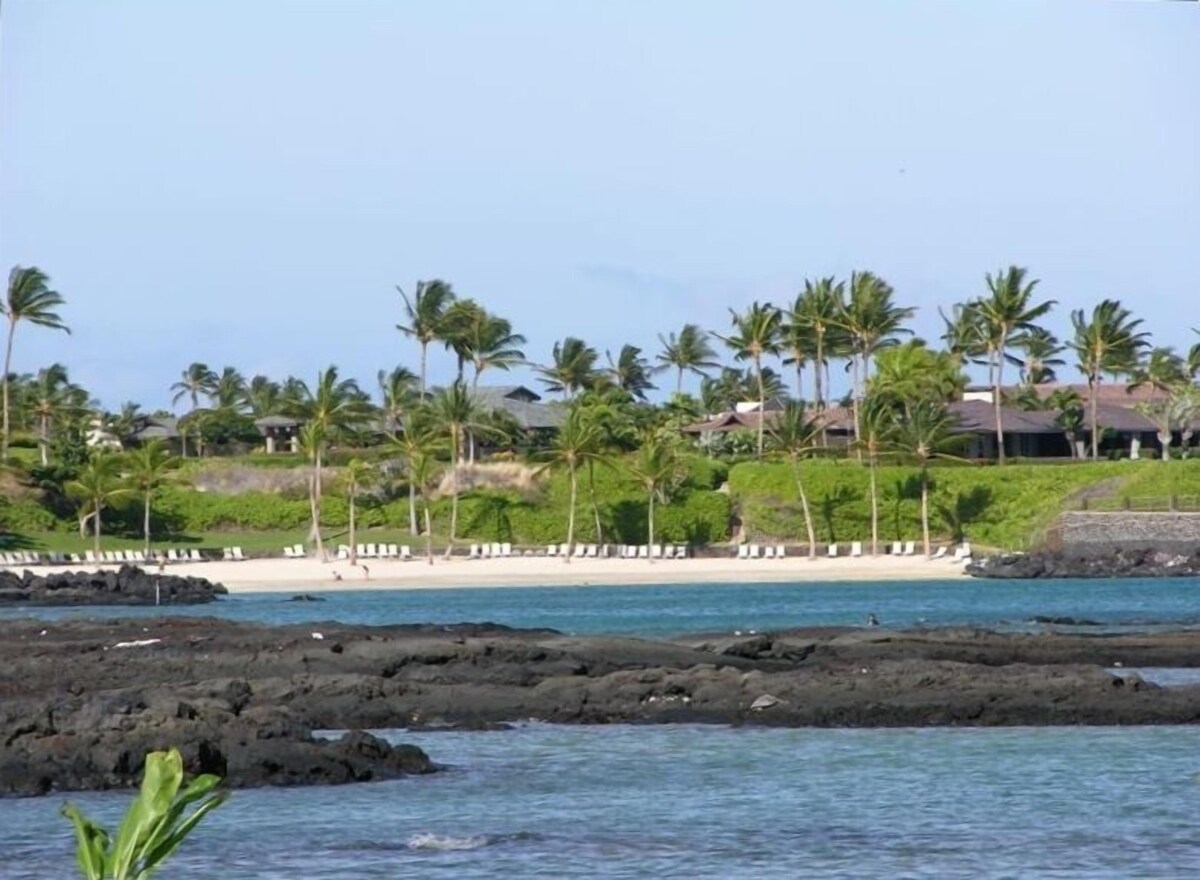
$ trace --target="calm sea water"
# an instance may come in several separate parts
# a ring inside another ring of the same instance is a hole
[[[443,775],[339,788],[241,791],[205,822],[163,876],[185,880],[292,880],[296,878],[684,877],[697,878],[1177,878],[1200,872],[1200,731],[1188,728],[1077,729],[773,730],[684,727],[572,728],[533,726],[504,733],[404,734],[453,767]],[[38,880],[73,876],[71,835],[55,798],[0,802],[0,878]],[[95,815],[114,822],[129,797],[109,794],[74,798]]]
[[[629,586],[462,588],[401,591],[379,586],[371,589],[324,594],[326,602],[291,602],[286,594],[236,594],[209,606],[117,609],[0,609],[0,619],[32,615],[48,618],[111,616],[204,615],[271,623],[294,623],[327,620],[372,624],[431,622],[489,621],[520,627],[549,627],[567,632],[662,636],[699,632],[764,629],[817,625],[859,625],[872,613],[889,627],[972,625],[1005,629],[1027,629],[1032,618],[1073,618],[1097,623],[1105,630],[1200,627],[1200,579],[1147,580],[993,581],[988,580],[836,583],[823,582]]]

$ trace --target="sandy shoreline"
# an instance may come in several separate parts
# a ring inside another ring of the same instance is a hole
[[[573,559],[569,564],[560,559],[540,557],[478,560],[436,558],[432,566],[425,561],[365,560],[370,577],[366,576],[362,564],[356,568],[343,561],[322,562],[314,559],[252,559],[241,562],[219,561],[168,565],[167,573],[203,577],[223,584],[232,592],[283,592],[328,590],[401,589],[558,585],[562,586],[689,583],[920,580],[952,580],[965,578],[961,565],[944,559],[881,556],[877,558],[746,560],[715,558],[671,560]],[[79,565],[38,570],[79,570]]]

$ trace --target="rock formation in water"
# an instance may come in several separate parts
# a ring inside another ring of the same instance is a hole
[[[108,605],[155,605],[202,604],[214,601],[228,592],[225,587],[202,578],[150,573],[131,565],[124,565],[117,571],[71,572],[39,574],[27,569],[21,575],[11,571],[0,571],[0,605],[24,604],[42,606]]]
[[[1044,578],[1191,577],[1200,576],[1200,550],[1190,556],[1165,551],[1148,549],[1114,549],[1101,551],[1089,550],[1049,550],[991,556],[967,566],[966,571],[975,577],[1027,579]]]

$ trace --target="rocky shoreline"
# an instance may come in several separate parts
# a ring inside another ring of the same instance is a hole
[[[338,783],[436,770],[421,750],[354,734],[340,743],[322,743],[311,736],[317,729],[446,728],[490,729],[529,719],[560,723],[720,723],[783,726],[1089,725],[1200,723],[1200,687],[1165,688],[1110,674],[1112,666],[1200,666],[1200,632],[1109,636],[1000,634],[966,629],[899,632],[876,629],[811,629],[772,634],[698,636],[666,642],[606,637],[575,637],[545,630],[515,630],[489,624],[368,627],[332,624],[274,627],[203,618],[151,620],[14,621],[7,624],[0,646],[0,796],[131,786],[145,749],[180,746],[191,769],[221,772],[233,786]]]
[[[202,578],[150,573],[131,565],[124,565],[115,571],[86,571],[39,574],[26,569],[20,576],[14,571],[0,570],[0,605],[67,606],[189,605],[209,603],[228,593],[225,587]]]
[[[1103,551],[1061,550],[1044,550],[1025,553],[1002,554],[985,558],[966,567],[966,573],[979,578],[1020,579],[1074,578],[1079,579],[1108,578],[1129,578],[1200,577],[1200,549],[1190,555],[1156,549],[1114,549]]]

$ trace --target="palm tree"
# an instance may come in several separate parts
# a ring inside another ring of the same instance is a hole
[[[1186,366],[1189,377],[1195,379],[1200,372],[1200,343],[1196,343],[1189,349],[1187,357]],[[1193,328],[1193,332],[1200,333],[1200,331]]]
[[[907,407],[897,421],[892,437],[896,451],[916,461],[920,469],[921,513],[924,552],[927,557],[931,555],[928,496],[929,492],[928,466],[931,461],[937,459],[959,459],[951,451],[957,449],[968,439],[966,435],[955,432],[956,420],[943,403],[932,400],[924,400]]]
[[[243,412],[247,404],[247,387],[245,379],[235,367],[225,366],[208,391],[211,403],[215,409],[236,413]]]
[[[426,403],[406,411],[400,422],[401,430],[391,437],[391,445],[402,461],[407,478],[409,506],[409,524],[410,534],[415,537],[420,533],[416,500],[421,483],[415,474],[416,463],[424,456],[432,462],[438,446],[433,416]]]
[[[79,388],[70,383],[66,369],[62,364],[57,363],[39,370],[28,390],[31,410],[37,421],[37,433],[41,465],[49,465],[49,451],[54,425],[59,418],[77,408]]]
[[[1074,389],[1057,389],[1045,399],[1046,407],[1057,412],[1056,422],[1062,429],[1069,445],[1072,458],[1085,458],[1083,451],[1079,448],[1077,439],[1082,430],[1085,419],[1082,400]]]
[[[561,392],[567,400],[573,398],[578,391],[594,384],[597,376],[596,365],[599,356],[596,350],[588,346],[580,338],[569,337],[555,344],[552,351],[552,364],[535,368],[542,378],[538,380],[543,383],[549,392]]]
[[[703,378],[707,377],[707,372],[718,367],[717,357],[708,340],[708,335],[697,324],[684,324],[678,335],[672,332],[666,337],[659,333],[658,339],[663,348],[655,359],[661,364],[660,369],[675,369],[677,373],[677,393],[681,393],[684,373],[689,372]]]
[[[716,336],[734,351],[735,358],[739,360],[749,360],[753,365],[758,383],[759,421],[757,443],[757,455],[761,460],[764,450],[766,397],[762,360],[766,356],[779,354],[780,348],[779,340],[782,321],[782,313],[769,303],[761,304],[756,301],[741,315],[730,308],[731,320],[734,331],[729,337]]]
[[[848,300],[837,322],[841,329],[848,337],[852,374],[852,397],[856,440],[861,435],[860,404],[870,373],[871,359],[880,349],[896,345],[900,334],[912,334],[902,325],[916,313],[914,308],[896,306],[893,302],[894,289],[887,282],[870,272],[857,270],[851,274]]]
[[[1133,370],[1129,387],[1130,391],[1147,386],[1151,389],[1152,397],[1157,398],[1161,395],[1168,395],[1175,388],[1189,381],[1184,361],[1171,347],[1155,347],[1149,353],[1145,361]]]
[[[41,270],[35,267],[14,266],[11,271],[5,301],[0,303],[0,314],[8,319],[8,331],[2,380],[3,390],[3,435],[0,444],[0,461],[7,462],[10,437],[10,416],[9,383],[14,338],[17,325],[23,321],[33,325],[71,332],[54,309],[66,303],[59,293],[49,288],[50,278]]]
[[[1011,266],[1006,270],[984,275],[990,295],[979,300],[975,307],[982,323],[989,364],[989,377],[992,381],[998,463],[1005,464],[1004,437],[1002,419],[1002,398],[1003,370],[1009,346],[1014,334],[1034,330],[1036,321],[1048,313],[1056,303],[1052,300],[1034,304],[1031,299],[1039,280],[1026,281],[1028,270],[1022,267]]]
[[[513,332],[511,323],[506,319],[485,313],[483,319],[471,325],[466,334],[467,349],[473,368],[472,387],[477,389],[480,376],[485,370],[491,368],[507,371],[511,368],[525,363],[525,356],[521,347],[526,343],[525,337]]]
[[[578,475],[580,467],[609,461],[604,454],[605,440],[604,432],[596,421],[588,418],[583,407],[577,406],[571,408],[548,450],[544,455],[546,463],[541,470],[561,468],[567,470],[569,482],[569,504],[567,528],[567,552],[564,557],[565,562],[570,563],[575,545],[575,529],[578,487]],[[602,540],[598,534],[597,540]]]
[[[939,309],[944,325],[944,331],[941,337],[948,353],[953,357],[960,367],[965,367],[967,363],[982,363],[987,354],[987,348],[984,324],[976,301],[954,304],[950,317]]]
[[[274,415],[278,414],[283,405],[283,396],[281,386],[264,375],[255,375],[247,385],[245,393],[245,401],[253,418],[259,419],[269,415]]]
[[[347,484],[349,564],[356,567],[358,563],[356,537],[356,506],[357,498],[362,489],[366,488],[373,484],[379,474],[374,465],[359,458],[354,458],[348,464],[346,470]]]
[[[154,497],[162,488],[177,481],[175,472],[181,462],[170,453],[163,440],[154,440],[126,454],[126,485],[141,497],[143,504],[143,522],[144,550],[149,555],[151,542],[151,513]]]
[[[418,380],[417,376],[403,366],[397,366],[390,371],[378,370],[377,379],[382,399],[381,414],[386,430],[393,435],[401,428],[407,414],[420,402],[415,387]]]
[[[781,348],[785,355],[782,360],[782,365],[794,367],[796,375],[796,399],[804,400],[803,381],[803,372],[812,355],[814,343],[813,337],[806,325],[792,321],[785,321],[781,329]]]
[[[645,401],[645,392],[657,388],[650,380],[650,376],[653,371],[647,360],[641,356],[641,348],[625,343],[614,361],[610,351],[605,353],[610,365],[609,374],[615,386],[628,393],[639,400]]]
[[[199,409],[199,399],[201,395],[210,396],[214,391],[217,381],[217,375],[205,363],[193,362],[182,372],[181,379],[172,385],[170,390],[174,392],[171,404],[176,405],[185,398],[190,400],[193,414]],[[197,457],[203,457],[203,439],[200,433],[200,423],[196,418],[197,444]],[[186,439],[186,430],[181,435],[183,457],[187,456]]]
[[[1131,312],[1118,301],[1107,299],[1095,306],[1089,319],[1083,310],[1072,311],[1071,319],[1075,336],[1066,344],[1077,356],[1077,367],[1086,378],[1089,389],[1090,426],[1092,459],[1098,460],[1099,439],[1098,418],[1098,393],[1103,374],[1127,374],[1136,368],[1140,351],[1147,346],[1148,333],[1138,330],[1143,320],[1133,318]]]
[[[440,338],[447,350],[453,351],[456,357],[456,379],[463,382],[466,362],[472,358],[471,338],[473,334],[472,328],[480,325],[487,319],[487,312],[473,299],[454,300],[446,309],[442,317]]]
[[[809,560],[816,559],[816,536],[807,496],[802,479],[801,460],[817,448],[820,429],[810,417],[802,401],[788,401],[778,414],[771,430],[772,447],[790,462],[803,513],[809,546]]]
[[[1015,341],[1025,357],[1019,359],[1022,385],[1031,386],[1053,382],[1057,379],[1055,368],[1064,366],[1066,362],[1058,356],[1066,350],[1054,334],[1042,327],[1032,327]]]
[[[451,285],[441,280],[436,279],[429,281],[418,281],[412,299],[397,285],[397,289],[402,296],[407,324],[398,324],[397,328],[404,336],[416,339],[420,347],[420,392],[423,399],[426,393],[427,361],[427,351],[429,344],[442,338],[445,328],[445,313],[456,298]]]
[[[871,539],[872,555],[876,557],[879,553],[879,519],[877,477],[877,470],[880,456],[889,448],[889,442],[895,427],[895,410],[888,406],[877,397],[867,396],[862,403],[860,414],[860,431],[857,442],[866,456],[869,475],[869,486],[871,521]]]
[[[876,370],[868,384],[868,395],[879,397],[891,406],[901,407],[915,400],[930,399],[942,402],[960,397],[968,381],[957,356],[948,352],[931,350],[920,340],[912,340],[881,352],[876,360]]]
[[[121,479],[121,456],[110,452],[100,452],[93,455],[76,477],[64,486],[68,494],[80,500],[79,522],[81,538],[85,533],[87,519],[93,520],[93,550],[99,556],[102,525],[102,513],[105,507],[130,494],[132,490],[123,485]]]
[[[459,471],[463,456],[465,435],[470,431],[487,431],[474,397],[461,381],[457,381],[450,386],[438,392],[431,402],[431,411],[449,440],[452,496],[450,529],[446,553],[447,559],[451,555],[457,535],[457,518],[459,502]]]
[[[844,284],[831,277],[825,277],[814,282],[806,279],[804,289],[797,297],[787,315],[787,323],[795,328],[789,333],[806,333],[812,340],[812,360],[814,368],[814,403],[818,410],[823,410],[826,402],[823,380],[833,336],[839,332],[844,309]]]
[[[407,466],[410,486],[421,497],[426,547],[426,559],[428,564],[433,565],[433,534],[430,510],[430,497],[437,475],[437,456],[441,448],[440,440],[430,431],[406,430],[402,441],[405,445]]]
[[[649,548],[655,547],[655,529],[654,512],[656,500],[661,499],[665,504],[667,492],[679,478],[682,466],[673,438],[657,433],[652,433],[644,437],[634,460],[628,464],[629,472],[634,481],[647,493],[648,501],[647,537]],[[648,555],[653,560],[652,550]]]
[[[359,427],[371,416],[372,408],[366,396],[352,379],[340,380],[338,369],[333,365],[318,374],[316,384],[311,389],[301,381],[299,388],[299,402],[293,406],[295,414],[306,421],[301,433],[301,447],[309,457],[313,467],[310,491],[310,501],[313,517],[309,540],[315,542],[318,554],[323,556],[324,550],[320,532],[320,506],[322,491],[322,471],[324,450],[328,444]]]

